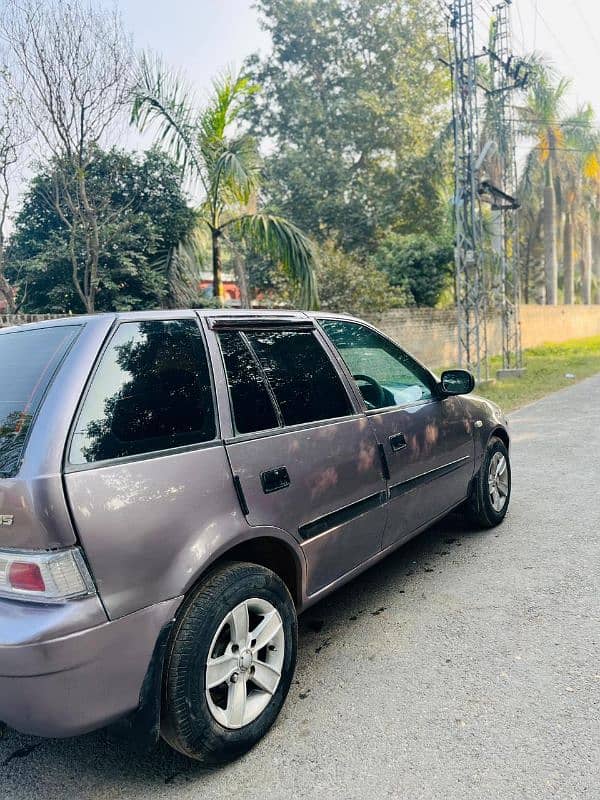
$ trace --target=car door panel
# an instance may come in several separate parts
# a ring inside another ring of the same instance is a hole
[[[473,469],[473,438],[465,421],[459,398],[447,398],[369,415],[369,419],[386,455],[390,476],[389,486],[390,506],[383,543],[385,547],[400,539],[407,538],[411,533],[442,514],[465,497]],[[390,441],[402,434],[406,446],[394,450]]]
[[[459,397],[440,398],[434,376],[394,343],[369,326],[353,320],[320,319],[320,324],[338,352],[355,384],[356,390],[362,400],[386,462],[389,475],[389,508],[382,546],[386,547],[409,536],[464,498],[473,469],[473,437]]]
[[[308,576],[307,594],[311,594],[342,575],[376,553],[379,549],[386,518],[385,500],[386,494],[375,438],[371,427],[364,415],[306,428],[226,444],[232,470],[239,480],[248,508],[247,521],[252,525],[274,525],[289,532],[300,541],[307,560]],[[290,482],[279,490],[266,492],[263,485],[265,472],[285,467]]]
[[[307,561],[308,595],[320,589],[379,552],[386,516],[386,485],[373,428],[349,393],[344,378],[318,331],[305,319],[298,327],[282,325],[279,319],[270,331],[268,318],[262,318],[259,329],[251,320],[237,330],[223,330],[214,322],[210,334],[220,349],[231,414],[232,435],[226,439],[227,454],[251,526],[271,525],[289,532],[300,542]],[[273,404],[274,414],[266,413],[265,403]],[[261,413],[249,412],[249,403]]]

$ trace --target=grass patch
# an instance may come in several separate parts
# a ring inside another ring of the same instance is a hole
[[[590,338],[570,340],[559,344],[548,344],[525,350],[523,354],[523,361],[526,371],[522,377],[499,380],[492,380],[479,386],[476,393],[498,403],[504,411],[510,411],[594,374],[600,372],[600,335]],[[501,357],[490,358],[490,374],[495,375],[496,371],[502,367]],[[576,376],[571,378],[564,377],[568,374]]]

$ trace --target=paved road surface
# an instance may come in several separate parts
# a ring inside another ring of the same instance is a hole
[[[9,731],[0,743],[0,798],[15,800],[164,800],[249,800],[422,798],[426,800],[527,800],[531,798],[590,799],[600,798],[600,375],[521,410],[512,417],[514,489],[512,508],[502,528],[489,532],[464,532],[459,519],[450,520],[425,534],[309,612],[302,619],[297,678],[279,722],[259,747],[236,764],[209,774],[163,747],[152,755],[140,756],[98,733],[67,742],[38,740]]]

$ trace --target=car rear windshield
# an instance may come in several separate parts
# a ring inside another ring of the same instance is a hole
[[[78,332],[81,326],[52,326],[0,334],[0,477],[11,477],[17,472],[31,425],[45,392],[61,361]]]

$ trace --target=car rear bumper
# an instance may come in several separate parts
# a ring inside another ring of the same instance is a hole
[[[137,708],[140,698],[140,692],[160,632],[172,619],[182,599],[176,598],[146,608],[113,621],[104,620],[80,630],[57,636],[57,620],[65,617],[65,606],[46,606],[34,608],[30,605],[8,601],[0,601],[0,719],[23,733],[51,737],[65,737],[85,733],[109,724]],[[33,630],[28,641],[24,641],[23,631],[29,627]],[[95,611],[91,615],[95,623],[98,619]],[[44,627],[49,635],[45,638]]]

